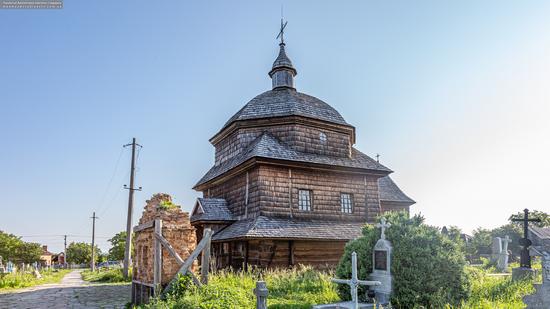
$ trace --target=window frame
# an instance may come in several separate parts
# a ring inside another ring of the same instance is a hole
[[[352,193],[344,192],[340,192],[340,209],[341,213],[346,214],[353,214],[354,212],[354,198]],[[345,205],[344,200],[344,196],[346,196],[346,194],[348,198],[345,200],[350,203]]]
[[[308,212],[312,212],[313,210],[313,191],[309,189],[298,189],[298,209],[299,211]],[[304,192],[308,192],[308,198],[309,199],[305,200],[307,208],[307,209],[302,208],[302,201],[301,196],[302,196],[301,192],[303,191]]]

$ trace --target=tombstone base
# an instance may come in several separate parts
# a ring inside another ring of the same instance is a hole
[[[527,308],[531,309],[543,309],[550,308],[550,285],[542,284],[543,285],[535,285],[536,293],[529,295],[523,297],[523,301],[527,306]]]
[[[523,267],[519,267],[517,268],[513,268],[512,271],[512,280],[514,281],[526,279],[530,279],[534,278],[534,270],[530,268]]]
[[[342,302],[330,304],[316,305],[311,308],[313,309],[355,309],[355,303],[351,301],[346,301],[348,302]],[[361,309],[382,308],[374,304],[363,303],[359,303],[357,308]]]

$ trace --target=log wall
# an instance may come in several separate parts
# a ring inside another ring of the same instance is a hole
[[[379,214],[380,210],[378,191],[378,185],[376,176],[351,174],[281,167],[277,166],[261,165],[259,169],[258,189],[260,193],[260,214],[267,216],[291,217],[291,213],[294,218],[348,221],[369,221],[373,219]],[[312,190],[312,211],[300,211],[298,205],[298,193],[300,189]],[[351,193],[353,198],[353,214],[341,213],[340,193]]]
[[[205,198],[222,198],[227,201],[229,210],[236,216],[243,219],[248,212],[248,217],[252,217],[256,216],[259,209],[259,201],[260,193],[258,190],[258,182],[259,168],[255,167],[233,177],[227,181],[210,187],[202,193]],[[248,205],[246,205],[246,184],[247,172],[248,174]],[[244,209],[248,206],[248,210]]]
[[[239,154],[255,139],[265,131],[269,132],[292,148],[301,152],[340,157],[350,156],[352,143],[352,139],[351,134],[348,134],[301,124],[283,124],[275,126],[269,126],[239,129],[222,140],[215,145],[215,165],[218,165]],[[327,140],[323,143],[320,139],[320,133],[325,134]]]

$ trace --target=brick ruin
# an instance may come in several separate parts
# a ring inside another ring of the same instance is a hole
[[[138,224],[145,225],[157,219],[162,219],[162,234],[169,242],[182,259],[186,260],[196,247],[196,239],[195,228],[191,226],[190,222],[189,213],[183,212],[179,206],[172,203],[172,199],[169,194],[159,193],[154,195],[151,199],[146,201],[146,205]],[[154,259],[154,229],[151,227],[135,232],[134,243],[134,253],[133,280],[143,283],[152,284],[154,275],[153,267]],[[162,270],[161,281],[162,285],[166,285],[178,271],[180,267],[175,258],[171,256],[167,250],[162,249]]]

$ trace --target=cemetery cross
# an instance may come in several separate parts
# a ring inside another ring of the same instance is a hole
[[[378,224],[376,224],[376,227],[381,229],[381,239],[385,240],[385,229],[390,227],[391,225],[390,223],[386,223],[386,220],[383,216],[380,221],[382,222]]]
[[[532,243],[528,238],[528,228],[529,222],[541,222],[541,220],[537,218],[529,218],[529,210],[524,208],[524,217],[521,219],[513,219],[510,221],[517,222],[523,222],[524,236],[520,241],[520,245],[522,245],[520,264],[521,267],[527,268],[531,268],[531,261],[529,253],[529,247]]]
[[[333,282],[341,284],[346,284],[350,286],[350,292],[353,304],[354,304],[354,308],[358,309],[359,307],[358,299],[357,294],[358,286],[361,285],[371,286],[372,285],[378,285],[382,284],[378,281],[371,281],[359,280],[357,274],[357,256],[356,252],[352,252],[352,277],[350,280],[340,279],[332,279],[332,283]]]

